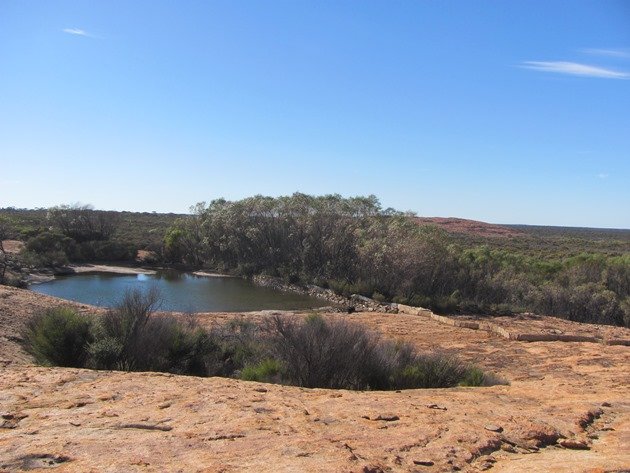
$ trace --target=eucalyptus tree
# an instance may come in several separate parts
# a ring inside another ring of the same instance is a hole
[[[73,239],[78,243],[89,241],[99,241],[108,240],[112,237],[116,230],[120,221],[120,216],[117,212],[109,211],[95,211],[91,205],[72,204],[74,205],[62,205],[50,208],[47,213],[47,217],[50,222],[61,231],[62,234]]]

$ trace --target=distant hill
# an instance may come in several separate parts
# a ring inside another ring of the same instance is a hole
[[[513,237],[522,236],[523,232],[519,229],[506,226],[459,218],[429,217],[416,217],[416,221],[422,225],[435,225],[442,228],[447,232],[452,233],[484,237]]]
[[[526,234],[544,238],[576,238],[587,239],[593,241],[601,241],[618,240],[626,243],[630,243],[630,229],[595,228],[583,227],[540,226],[534,225],[511,225],[503,225],[510,229]]]

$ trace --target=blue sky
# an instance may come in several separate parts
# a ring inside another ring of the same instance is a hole
[[[315,194],[378,195],[383,205],[428,216],[452,216],[492,222],[630,228],[630,3],[622,1],[285,1],[55,1],[1,0],[0,5],[0,206],[41,207],[81,201],[102,209],[185,212],[194,203],[221,197],[236,199],[256,194],[283,195],[297,191]]]

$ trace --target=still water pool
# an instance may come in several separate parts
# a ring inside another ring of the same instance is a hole
[[[31,289],[36,292],[101,307],[111,307],[119,301],[126,290],[133,289],[146,290],[154,286],[160,292],[162,302],[159,310],[191,312],[226,311],[249,311],[273,309],[289,310],[321,307],[329,304],[324,300],[299,294],[283,292],[269,288],[257,286],[248,281],[239,278],[198,276],[180,271],[168,270],[151,274],[125,275],[96,273],[57,277],[54,281],[31,285]]]

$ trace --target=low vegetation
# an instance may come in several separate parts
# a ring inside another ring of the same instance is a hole
[[[128,292],[118,306],[99,317],[80,314],[68,307],[50,309],[30,320],[24,334],[25,347],[40,364],[50,365],[140,371],[158,371],[201,376],[222,376],[315,388],[374,390],[450,387],[459,385],[478,386],[500,383],[500,379],[484,373],[478,368],[468,366],[448,355],[417,353],[411,345],[383,341],[362,327],[342,320],[327,320],[318,315],[298,319],[275,316],[260,325],[242,321],[234,321],[219,329],[210,332],[203,329],[188,315],[182,318],[153,314],[159,300],[155,292],[142,293]]]

